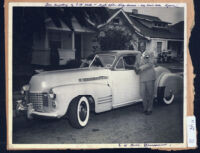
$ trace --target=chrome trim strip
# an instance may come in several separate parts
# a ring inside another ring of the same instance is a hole
[[[101,99],[112,97],[112,95],[108,95],[110,96],[101,97],[97,98],[100,100]]]
[[[107,101],[99,102],[96,103],[99,104],[110,103],[113,101],[111,100]]]
[[[99,99],[96,101],[100,102],[110,100],[112,100],[112,97],[104,99]]]

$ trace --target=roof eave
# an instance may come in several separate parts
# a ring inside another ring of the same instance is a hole
[[[142,33],[141,35],[141,30],[134,25],[133,24],[129,17],[128,16],[123,10],[124,9],[120,9],[120,10],[116,12],[113,16],[108,19],[107,22],[98,26],[97,27],[97,28],[101,28],[106,25],[114,18],[121,12],[125,17],[133,28],[134,28],[136,33],[142,37],[146,38],[146,39],[150,40],[150,37],[146,36],[145,37]]]

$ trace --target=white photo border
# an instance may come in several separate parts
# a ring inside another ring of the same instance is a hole
[[[8,71],[8,99],[8,107],[7,109],[9,113],[7,113],[7,127],[7,138],[8,142],[7,147],[10,150],[22,150],[31,149],[35,150],[46,149],[89,149],[112,148],[157,148],[162,149],[183,148],[187,148],[187,144],[186,140],[187,136],[186,130],[187,100],[187,62],[187,52],[188,48],[187,43],[188,45],[187,38],[187,7],[186,3],[129,3],[85,3],[79,2],[75,3],[65,2],[27,2],[9,2],[8,5]],[[12,99],[13,101],[12,88],[12,71],[13,73],[12,64],[12,47],[13,41],[12,43],[13,33],[12,29],[13,23],[12,15],[13,13],[13,7],[24,7],[28,6],[35,7],[73,7],[85,7],[83,6],[92,7],[119,7],[120,5],[123,7],[161,7],[184,7],[184,64],[184,102],[183,129],[184,127],[183,134],[183,143],[146,143],[112,144],[13,144],[12,140],[13,138],[13,110]]]

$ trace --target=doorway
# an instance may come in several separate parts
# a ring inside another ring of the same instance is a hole
[[[158,54],[161,53],[162,49],[162,42],[157,42],[157,52]]]

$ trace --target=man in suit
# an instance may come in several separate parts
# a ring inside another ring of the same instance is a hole
[[[139,73],[140,77],[140,93],[143,100],[143,104],[144,112],[146,115],[150,115],[152,112],[153,105],[154,93],[154,87],[156,76],[155,78],[154,61],[154,56],[153,52],[145,51],[142,55],[140,60],[140,64],[136,67],[136,73]]]

